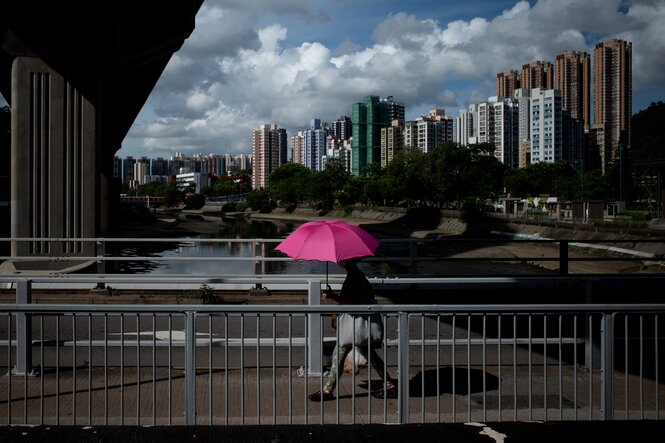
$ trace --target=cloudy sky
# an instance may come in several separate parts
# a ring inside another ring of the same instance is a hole
[[[171,157],[175,153],[251,153],[251,132],[261,124],[274,123],[288,130],[289,137],[308,126],[312,117],[330,121],[342,115],[351,115],[352,104],[367,95],[391,96],[406,105],[407,119],[413,119],[433,108],[444,108],[447,115],[458,116],[458,110],[495,94],[495,74],[535,60],[554,61],[555,55],[571,49],[592,53],[596,43],[607,38],[620,38],[633,42],[633,113],[645,108],[653,101],[665,100],[665,1],[659,0],[292,0],[205,0],[196,18],[196,29],[171,61],[134,124],[117,156]]]

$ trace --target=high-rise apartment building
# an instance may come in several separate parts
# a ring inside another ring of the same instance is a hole
[[[154,176],[168,176],[170,171],[169,168],[169,161],[162,157],[158,157],[151,160],[150,174]]]
[[[351,118],[347,116],[341,116],[336,120],[332,122],[330,130],[332,135],[339,140],[350,140],[352,136],[352,125]]]
[[[530,140],[530,90],[522,88],[515,90],[514,97],[518,103],[519,112],[518,135],[520,142]]]
[[[381,101],[378,96],[366,96],[363,102],[353,103],[352,126],[352,174],[357,176],[364,175],[366,167],[369,165],[380,162],[381,150],[381,129],[389,126],[389,107],[387,101]]]
[[[381,129],[381,167],[384,168],[401,152],[404,146],[404,120],[392,120],[391,126]]]
[[[453,129],[453,141],[461,146],[467,146],[470,134],[470,130],[473,126],[473,115],[467,110],[461,109],[459,112],[459,116],[455,118]]]
[[[556,56],[555,65],[555,88],[561,91],[563,111],[567,113],[570,118],[584,123],[584,128],[588,128],[590,123],[590,94],[591,90],[590,77],[590,57],[588,53],[576,51],[569,51]]]
[[[520,79],[520,87],[528,89],[540,88],[543,89],[554,89],[553,67],[550,62],[542,61],[535,61],[524,65],[523,64]]]
[[[493,119],[494,127],[493,125],[492,143],[494,146],[494,156],[502,163],[511,168],[519,168],[519,115],[520,111],[518,99],[505,97],[492,97],[488,100],[492,107]]]
[[[291,162],[304,165],[304,150],[305,138],[304,131],[298,131],[298,133],[291,138]]]
[[[594,124],[604,124],[604,141],[605,145],[600,148],[600,160],[603,173],[605,173],[611,164],[619,160],[620,149],[631,142],[631,129],[630,124],[632,113],[632,43],[623,40],[611,39],[597,44],[594,51]]]
[[[542,162],[553,163],[563,159],[563,113],[561,103],[561,95],[559,89],[544,89],[536,88],[531,90],[530,109],[531,132],[530,136],[531,142],[531,163],[537,163]]]
[[[326,154],[326,140],[328,133],[327,129],[321,125],[321,120],[316,118],[311,120],[310,125],[310,129],[304,131],[304,141],[303,152],[304,166],[305,166],[315,172],[320,172],[322,169],[321,158]]]
[[[252,181],[253,190],[267,187],[269,174],[280,166],[281,153],[284,152],[284,157],[286,157],[287,134],[285,129],[278,128],[276,124],[266,124],[261,126],[252,132],[252,160],[253,164]]]
[[[511,69],[500,73],[497,73],[496,78],[496,95],[499,97],[504,97],[513,98],[515,90],[520,88],[520,77],[519,73],[515,70]]]
[[[134,180],[134,164],[136,163],[136,159],[131,156],[128,156],[123,159],[122,164],[122,181],[123,185],[127,185]]]
[[[415,141],[415,147],[426,153],[430,152],[437,147],[442,144],[449,141],[453,141],[453,120],[445,115],[444,109],[432,109],[427,116],[420,116],[416,118],[416,129],[417,133]]]
[[[380,100],[388,105],[388,116],[389,122],[396,120],[400,120],[405,121],[405,104],[401,103],[394,100],[393,96],[389,96]]]

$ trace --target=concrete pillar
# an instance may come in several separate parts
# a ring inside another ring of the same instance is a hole
[[[95,237],[97,232],[100,168],[98,158],[96,112],[95,106],[81,94],[79,90],[41,60],[33,57],[16,57],[12,67],[12,133],[11,236],[37,238],[74,238]],[[22,256],[93,256],[96,245],[92,242],[59,241],[12,242],[12,254]]]

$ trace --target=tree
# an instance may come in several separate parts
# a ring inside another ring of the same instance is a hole
[[[311,187],[312,177],[313,174],[311,170],[303,165],[295,163],[285,163],[272,172],[268,178],[268,182],[272,198],[283,205],[295,205],[308,199],[308,192]]]
[[[323,209],[332,209],[338,197],[340,190],[344,189],[351,177],[341,159],[334,159],[325,166],[323,170],[314,174],[312,181],[311,198],[315,204]]]

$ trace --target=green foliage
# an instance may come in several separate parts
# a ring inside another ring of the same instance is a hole
[[[223,203],[221,210],[224,212],[233,212],[237,211],[237,203],[233,202],[228,202],[224,204]]]
[[[185,209],[191,209],[196,210],[202,208],[205,204],[206,200],[204,194],[193,194],[187,197],[186,197],[184,201],[185,205]]]
[[[295,205],[308,199],[308,190],[312,187],[307,185],[311,183],[313,174],[311,170],[303,165],[294,163],[285,163],[272,172],[268,177],[268,181],[272,198],[276,201],[284,205]]]
[[[665,127],[662,122],[665,122],[665,103],[661,101],[657,102],[652,102],[649,107],[633,115],[631,121],[631,156],[634,161],[661,159],[665,158]]]
[[[221,298],[216,295],[212,287],[204,283],[195,291],[194,297],[201,299],[202,304],[218,304],[222,301]]]
[[[253,210],[261,212],[269,212],[276,207],[276,205],[272,198],[272,195],[270,190],[266,188],[262,188],[257,190],[254,190],[248,193],[246,200],[247,205]]]
[[[475,225],[482,219],[484,211],[484,206],[483,202],[477,199],[470,197],[466,197],[462,202],[460,206],[459,213],[459,220],[469,225]]]

